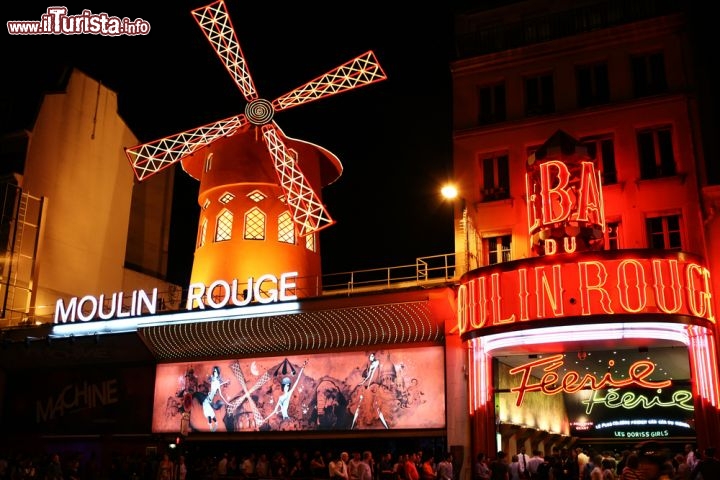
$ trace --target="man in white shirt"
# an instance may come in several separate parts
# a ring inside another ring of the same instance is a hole
[[[532,455],[528,461],[528,469],[531,479],[537,478],[538,474],[538,467],[544,462],[544,458],[540,450],[534,450]]]
[[[519,477],[522,479],[526,479],[530,478],[529,474],[528,465],[530,458],[526,453],[526,447],[522,446],[519,453],[517,454],[519,467]]]

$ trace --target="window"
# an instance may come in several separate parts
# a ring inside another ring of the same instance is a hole
[[[606,226],[605,237],[605,250],[620,250],[620,240],[619,231],[621,223],[620,221],[614,221],[612,222],[607,222]]]
[[[201,222],[201,224],[197,246],[200,247],[204,246],[206,241],[207,227],[208,222],[207,218],[203,218]]]
[[[245,222],[244,239],[249,240],[264,240],[265,236],[266,218],[264,213],[256,207],[248,211],[245,216]]]
[[[211,170],[212,166],[213,154],[211,153],[206,157],[204,165],[204,172],[208,172]]]
[[[682,247],[680,219],[680,215],[670,215],[646,218],[646,228],[648,239],[648,247],[652,249],[680,250]]]
[[[664,127],[637,132],[637,138],[638,150],[641,174],[641,179],[651,179],[676,175],[676,168],[673,151],[671,127]]]
[[[501,236],[489,237],[485,238],[485,245],[487,253],[487,264],[490,265],[497,264],[503,262],[507,262],[511,260],[511,235],[505,235]]]
[[[525,79],[525,108],[527,116],[531,116],[552,113],[555,111],[554,97],[554,86],[552,74],[546,74],[539,76],[529,77]]]
[[[478,121],[480,125],[485,125],[500,122],[506,120],[506,92],[504,83],[496,85],[478,88],[478,102],[479,112]]]
[[[491,201],[505,199],[509,198],[509,162],[507,153],[502,155],[491,156],[482,159],[481,163],[483,183],[482,196],[483,201]]]
[[[633,90],[636,97],[642,97],[667,92],[667,84],[664,61],[664,57],[662,53],[656,53],[636,56],[631,59],[631,64],[633,79]]]
[[[309,234],[305,236],[305,241],[306,249],[310,251],[315,252],[316,250],[316,246],[315,235],[313,234]]]
[[[294,224],[291,217],[290,213],[286,211],[281,214],[278,218],[278,241],[284,243],[295,244],[295,235]]]
[[[578,107],[580,108],[609,103],[609,89],[608,68],[606,63],[600,63],[592,65],[578,66],[576,70],[577,94]]]
[[[232,236],[233,214],[229,210],[225,209],[218,215],[216,223],[215,241],[218,242],[230,240]]]
[[[231,202],[235,197],[235,195],[229,192],[226,192],[219,198],[219,202],[225,205]]]
[[[614,143],[613,138],[605,137],[587,137],[580,140],[588,149],[588,154],[595,159],[596,165],[602,174],[602,181],[603,185],[608,185],[617,183],[617,175],[614,150]]]

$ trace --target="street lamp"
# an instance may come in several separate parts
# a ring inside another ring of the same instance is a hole
[[[464,251],[465,261],[463,273],[470,271],[470,248],[469,225],[468,213],[465,198],[459,195],[459,191],[455,185],[447,184],[441,188],[441,193],[443,197],[449,200],[460,199],[461,216],[460,221],[464,234]],[[456,244],[456,251],[457,249],[457,242]]]

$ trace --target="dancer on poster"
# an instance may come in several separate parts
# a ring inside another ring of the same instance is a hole
[[[223,402],[227,404],[228,402],[222,394],[221,387],[229,383],[229,381],[222,381],[220,374],[220,367],[214,365],[210,379],[210,387],[207,395],[203,401],[202,405],[204,415],[207,419],[211,431],[214,432],[217,430],[217,420],[215,411],[222,407]],[[220,397],[222,401],[214,401],[216,395]]]
[[[300,370],[294,384],[291,385],[291,381],[289,377],[284,377],[281,382],[283,393],[278,397],[276,405],[272,412],[263,421],[263,423],[280,411],[283,421],[289,418],[288,410],[291,397],[301,378],[305,367],[309,361],[306,360]]]

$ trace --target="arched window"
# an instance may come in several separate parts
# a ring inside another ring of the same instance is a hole
[[[295,233],[294,224],[291,217],[290,213],[286,211],[279,215],[278,220],[278,241],[284,243],[295,244]]]
[[[220,242],[230,240],[232,236],[233,214],[228,209],[223,209],[217,218],[216,226],[215,239],[216,242]]]
[[[245,220],[244,239],[249,240],[265,240],[266,220],[266,216],[259,208],[254,207],[245,214]]]

